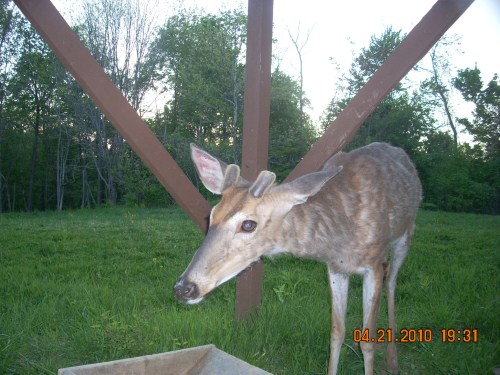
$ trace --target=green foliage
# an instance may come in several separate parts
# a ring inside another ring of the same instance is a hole
[[[454,84],[463,94],[465,99],[476,104],[473,123],[466,119],[459,120],[480,145],[472,147],[467,144],[459,145],[446,133],[441,132],[434,117],[435,109],[441,102],[435,98],[441,94],[447,104],[447,92],[437,75],[439,69],[433,69],[431,78],[424,81],[419,90],[411,92],[405,85],[400,83],[377,107],[361,126],[347,148],[353,149],[375,141],[384,141],[403,148],[415,162],[422,181],[424,194],[424,205],[442,210],[477,212],[496,214],[500,211],[499,200],[500,162],[498,156],[499,135],[498,113],[500,93],[496,76],[484,90],[479,70],[467,70],[459,72]],[[343,77],[344,87],[341,95],[333,99],[323,115],[323,127],[329,125],[398,45],[402,39],[401,32],[389,28],[378,37],[373,36],[368,47],[362,49],[359,55],[355,57],[348,74]],[[439,64],[442,70],[448,67],[448,62],[444,56],[437,56],[435,48],[431,55],[434,64]],[[449,47],[450,40],[440,41]],[[456,133],[456,128],[451,122],[451,127]],[[446,113],[451,115],[448,107]]]
[[[24,21],[17,24],[17,38],[19,43],[17,60],[12,69],[12,74],[7,83],[5,105],[3,113],[2,146],[1,170],[9,184],[5,184],[6,195],[8,196],[7,188],[14,186],[25,178],[27,182],[23,187],[26,192],[23,200],[15,198],[13,190],[8,204],[15,207],[17,203],[29,211],[35,208],[42,209],[47,208],[50,198],[44,190],[43,180],[47,185],[52,179],[48,170],[48,165],[53,165],[54,155],[53,151],[55,135],[55,117],[50,105],[56,100],[57,70],[59,64],[49,49],[36,34],[34,30]],[[19,174],[15,168],[22,165],[25,176]],[[41,200],[35,200],[35,196],[43,197]],[[20,143],[10,143],[11,139]],[[14,166],[10,163],[14,159]],[[20,154],[21,150],[26,153]],[[25,160],[15,160],[20,158]]]
[[[217,288],[201,305],[187,306],[175,301],[171,288],[203,240],[203,235],[179,208],[158,209],[112,208],[73,211],[1,214],[0,219],[0,266],[0,373],[5,374],[53,374],[59,368],[157,353],[212,343],[221,349],[274,374],[325,374],[329,355],[330,315],[330,295],[324,264],[286,257],[266,259],[262,309],[255,318],[241,323],[234,321],[234,281]],[[469,374],[488,374],[499,362],[499,302],[497,290],[499,279],[499,217],[422,211],[419,215],[412,247],[398,279],[396,317],[399,328],[432,330],[434,339],[429,343],[398,344],[401,374],[430,373]],[[362,283],[360,277],[352,277],[346,321],[346,340],[341,352],[340,375],[363,372],[362,352],[353,341],[352,333],[362,319]],[[441,343],[439,331],[443,328],[477,328],[480,336],[477,343]],[[376,352],[376,373],[385,372],[385,346]],[[378,327],[387,328],[386,302],[383,296]]]
[[[360,147],[374,141],[384,141],[396,146],[401,147],[413,158],[419,153],[422,138],[430,131],[430,125],[432,122],[429,111],[421,101],[418,95],[401,94],[396,96],[385,99],[368,118],[360,128],[355,137],[349,146],[350,149]]]
[[[474,113],[474,117],[472,121],[466,118],[459,119],[460,123],[464,125],[469,133],[473,135],[475,140],[484,146],[487,158],[496,159],[496,163],[500,163],[500,85],[498,81],[498,76],[496,73],[491,81],[484,88],[479,69],[470,69],[460,70],[454,81],[454,85],[462,94],[465,100],[471,102],[475,105]]]
[[[78,85],[62,67],[50,50],[9,1],[3,1],[0,18],[0,211],[41,210],[124,204],[132,206],[161,207],[171,204],[173,200]],[[75,29],[94,57],[135,109],[141,112],[146,94],[155,91],[164,95],[166,102],[146,122],[187,175],[209,200],[214,197],[200,185],[189,155],[189,142],[195,142],[227,162],[240,164],[241,160],[246,32],[246,12],[240,8],[215,14],[194,10],[182,10],[168,18],[160,28],[153,27],[150,2],[108,1],[84,1]],[[400,83],[365,121],[349,146],[350,150],[374,141],[385,141],[404,148],[416,163],[424,183],[425,205],[447,210],[498,213],[500,209],[500,183],[498,117],[499,86],[497,76],[484,86],[478,69],[464,69],[454,80],[455,87],[476,107],[470,118],[458,120],[474,138],[475,146],[459,145],[453,151],[441,145],[447,142],[434,117],[436,110],[435,84],[441,77],[435,76],[417,91],[411,91],[407,82]],[[389,27],[379,36],[373,36],[368,46],[362,49],[341,82],[340,95],[332,100],[325,112],[323,122],[318,126],[301,110],[308,102],[297,81],[278,69],[272,72],[269,165],[281,181],[305,155],[316,138],[319,129],[329,125],[403,39],[402,33]],[[439,60],[445,70],[447,60]]]
[[[177,134],[186,139],[196,140],[200,144],[221,142],[235,144],[241,140],[242,108],[244,81],[243,49],[246,38],[246,17],[241,10],[223,12],[217,15],[209,15],[186,12],[182,12],[168,19],[154,44],[152,53],[159,61],[158,77],[166,82],[172,98],[168,104],[169,108],[166,114],[166,126],[168,134]]]
[[[429,109],[418,93],[411,93],[400,83],[375,110],[361,126],[349,147],[351,149],[359,147],[375,141],[385,141],[405,149],[412,157],[417,154],[422,137],[429,131],[433,123]],[[372,36],[369,46],[362,49],[358,56],[354,58],[349,73],[343,77],[343,87],[342,96],[333,100],[329,105],[323,116],[323,126],[328,125],[385,61],[402,40],[401,32],[388,28],[379,36]]]
[[[354,58],[348,75],[344,78],[346,82],[346,86],[350,97],[354,96],[386,60],[394,50],[401,42],[405,38],[401,31],[394,30],[389,26],[380,36],[372,36],[368,47],[362,49],[358,56]],[[396,92],[401,89],[401,85],[398,85],[395,90]]]
[[[492,200],[495,195],[494,190],[482,174],[486,169],[482,157],[482,152],[479,146],[472,148],[467,144],[455,148],[453,140],[449,134],[439,132],[428,136],[426,143],[424,141],[425,153],[420,153],[415,160],[417,165],[422,183],[425,188],[424,193],[424,203],[442,210],[478,212],[485,213],[496,213]]]
[[[303,126],[302,123],[300,109],[300,88],[299,84],[283,72],[277,70],[272,73],[270,120],[269,151],[269,168],[277,174],[279,180],[284,179],[307,152],[315,137],[315,133],[310,120],[306,114]]]
[[[500,85],[498,81],[498,76],[496,73],[490,82],[484,87],[479,69],[467,69],[459,71],[454,81],[454,85],[462,94],[465,100],[473,103],[475,107],[473,114],[473,119],[463,118],[458,120],[474,138],[484,152],[481,152],[480,156],[474,160],[474,166],[476,170],[476,175],[485,183],[486,183],[492,192],[490,196],[488,204],[489,212],[496,213],[500,212]]]

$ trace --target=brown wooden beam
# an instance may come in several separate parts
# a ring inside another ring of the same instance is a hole
[[[13,0],[16,4],[47,43],[64,66],[73,76],[135,152],[197,225],[206,233],[208,224],[207,219],[210,209],[209,204],[190,181],[171,156],[109,78],[49,0]]]
[[[272,37],[273,6],[273,0],[248,0],[248,14],[246,68],[244,106],[243,142],[242,165],[242,176],[251,181],[255,180],[259,172],[267,168],[268,158],[270,101],[271,85]],[[236,317],[240,319],[246,317],[261,304],[263,265],[260,260],[237,277],[236,292]]]
[[[287,177],[286,181],[292,180],[302,175],[319,169],[324,162],[335,153],[343,149],[353,138],[357,130],[376,107],[400,81],[425,55],[459,17],[464,13],[474,0],[438,0],[431,9],[413,29],[359,92],[355,96],[327,129],[324,134],[313,146],[303,159]]]

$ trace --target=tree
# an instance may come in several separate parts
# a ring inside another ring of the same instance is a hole
[[[49,176],[47,166],[49,147],[49,140],[51,128],[51,110],[55,81],[53,73],[55,58],[53,54],[31,27],[27,27],[21,22],[20,29],[20,47],[19,58],[14,68],[15,74],[9,82],[11,107],[19,125],[25,129],[26,134],[31,134],[32,139],[29,181],[25,199],[26,208],[29,212],[34,209],[33,197],[37,180],[42,190],[42,208],[48,208],[48,192]],[[44,167],[39,176],[39,157],[43,157]],[[43,142],[43,151],[41,154],[39,149],[40,137]]]
[[[500,85],[498,81],[498,77],[497,73],[485,87],[483,83],[480,70],[477,67],[473,69],[468,68],[459,71],[453,82],[454,86],[460,91],[464,99],[474,104],[473,116],[472,120],[466,118],[462,118],[458,120],[474,138],[474,141],[478,143],[484,151],[483,155],[478,161],[477,174],[481,181],[485,182],[494,189],[488,204],[489,212],[494,213],[500,212]]]
[[[495,74],[490,82],[484,87],[480,71],[477,67],[473,69],[468,68],[459,71],[453,82],[455,87],[460,91],[464,99],[474,104],[473,119],[462,118],[458,120],[467,130],[473,136],[475,141],[479,143],[484,147],[486,156],[490,158],[500,158],[500,87],[497,74]]]
[[[298,56],[299,62],[299,77],[300,87],[299,85],[300,91],[299,102],[301,117],[301,126],[305,126],[305,117],[304,119],[305,114],[304,110],[305,104],[305,98],[303,86],[304,86],[303,61],[303,50],[307,44],[309,37],[311,33],[311,30],[308,31],[303,41],[299,41],[300,27],[297,30],[297,35],[293,37],[289,29],[288,34],[294,46]]]
[[[154,75],[154,64],[148,60],[148,54],[154,30],[154,4],[149,1],[140,3],[132,0],[106,0],[97,2],[86,1],[83,5],[83,18],[80,25],[77,29],[92,55],[99,63],[135,109],[139,110],[145,95],[152,87]],[[103,200],[102,189],[104,187],[105,199],[115,204],[119,201],[124,189],[124,181],[122,165],[122,159],[125,153],[132,153],[123,139],[98,110],[91,106],[87,115],[92,119],[92,127],[95,131],[95,150],[89,152],[96,154],[95,165],[98,176],[96,199],[99,205]]]
[[[436,43],[429,53],[431,64],[431,69],[422,69],[430,73],[431,77],[425,80],[421,85],[422,90],[431,98],[431,102],[435,107],[440,103],[447,120],[448,125],[451,130],[455,147],[458,147],[458,133],[454,118],[450,97],[450,91],[453,87],[450,73],[451,69],[450,56],[453,50],[456,50],[459,43],[459,37],[450,37],[444,36]]]
[[[498,85],[496,76],[485,89],[477,71],[464,71],[453,81],[455,86],[462,91],[464,98],[477,104],[473,120],[459,120],[483,147],[464,145],[458,144],[456,127],[448,97],[451,87],[447,74],[448,62],[440,44],[430,52],[432,69],[428,70],[430,77],[420,87],[419,91],[410,91],[404,82],[398,85],[374,111],[361,126],[348,148],[355,148],[374,141],[386,141],[405,149],[415,162],[423,184],[425,204],[429,207],[447,210],[497,213],[499,209],[499,170],[498,157],[493,159],[491,155],[498,155],[499,124]],[[347,75],[343,79],[343,95],[331,101],[323,116],[323,126],[329,125],[352,97],[367,81],[400,42],[400,33],[389,28],[379,37],[372,37],[369,47],[362,49],[359,55],[355,58]],[[444,108],[452,135],[439,131],[434,113],[435,108],[440,105]]]
[[[71,95],[68,95],[76,85],[76,84],[62,65],[57,62],[54,65],[54,76],[56,87],[54,94],[54,106],[52,111],[55,125],[54,143],[55,151],[55,161],[56,209],[60,212],[63,208],[68,170],[68,160],[77,158],[77,144],[78,134],[74,119],[75,117],[72,108]],[[74,163],[70,166],[72,172],[75,168]]]
[[[316,136],[315,132],[310,119],[307,115],[301,111],[301,101],[305,106],[309,102],[301,90],[300,84],[282,71],[276,70],[272,73],[271,92],[270,119],[270,126],[269,165],[270,169],[277,173],[278,179],[284,179],[308,151]]]
[[[411,93],[401,82],[374,111],[361,126],[348,148],[356,148],[374,141],[385,141],[404,148],[412,156],[418,152],[421,139],[433,122],[430,109],[418,93]],[[328,126],[353,97],[384,62],[399,44],[403,37],[400,32],[387,28],[380,37],[372,36],[369,47],[362,49],[359,55],[355,57],[348,74],[343,77],[342,82],[343,91],[342,95],[332,100],[323,115],[323,127]]]
[[[447,132],[433,131],[428,134],[422,144],[422,150],[414,159],[418,168],[420,178],[424,187],[424,207],[450,211],[462,211],[484,213],[495,213],[495,208],[491,205],[495,192],[490,183],[483,178],[482,174],[485,168],[480,147],[471,147],[467,144],[455,146],[454,140]]]
[[[344,76],[344,88],[346,91],[347,97],[352,98],[364,85],[387,59],[394,50],[401,42],[405,36],[400,30],[393,30],[392,27],[389,27],[379,36],[372,35],[368,48],[363,48],[359,54],[354,60],[347,76]],[[395,95],[403,89],[401,82],[389,95]]]
[[[242,135],[242,118],[241,114],[244,89],[244,59],[243,55],[246,31],[246,16],[240,11],[211,15],[183,12],[170,18],[161,30],[155,45],[154,53],[160,57],[159,72],[165,83],[165,88],[171,99],[168,103],[163,114],[155,118],[155,126],[160,127],[161,137],[178,162],[196,178],[187,154],[186,142],[194,140],[208,150],[217,147],[217,155],[226,160],[236,163],[240,162]],[[302,111],[308,102],[298,83],[289,76],[276,69],[272,75],[270,126],[270,151],[269,155],[270,167],[283,177],[289,172],[307,151],[315,136],[311,121]]]
[[[5,103],[8,95],[7,84],[12,72],[12,62],[14,61],[16,53],[15,46],[15,42],[13,38],[18,20],[18,16],[14,13],[11,0],[0,0],[0,213],[4,211],[4,206],[6,202],[10,207],[7,180],[2,166],[3,155],[2,146],[5,141],[4,136],[5,123],[4,114]]]
[[[238,162],[241,146],[242,107],[244,84],[244,61],[243,48],[246,41],[246,17],[241,10],[223,12],[217,15],[207,15],[184,11],[168,19],[160,31],[153,52],[159,59],[159,74],[171,99],[168,103],[164,134],[169,134],[171,151],[175,155],[180,155],[182,140],[192,139],[201,144],[217,144],[228,151],[227,160]]]

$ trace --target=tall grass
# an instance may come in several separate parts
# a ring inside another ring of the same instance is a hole
[[[111,208],[57,213],[0,214],[0,374],[53,374],[59,368],[168,351],[211,343],[225,351],[274,374],[325,374],[329,356],[330,302],[325,266],[319,263],[283,257],[265,261],[264,300],[259,314],[251,320],[239,323],[234,321],[234,282],[230,282],[215,291],[200,305],[184,306],[172,297],[172,287],[203,239],[203,235],[178,208],[164,209]],[[401,374],[490,374],[494,367],[500,367],[499,239],[500,217],[421,211],[413,244],[399,277],[396,318],[400,328],[432,329],[432,342],[398,344]],[[350,286],[346,341],[341,353],[340,374],[357,374],[362,372],[363,364],[359,346],[353,342],[352,331],[360,326],[362,315],[361,279],[355,276]],[[439,331],[444,328],[478,328],[478,343],[441,343]],[[376,358],[376,373],[385,374],[385,348],[382,344]],[[385,299],[381,307],[379,327],[387,327]]]

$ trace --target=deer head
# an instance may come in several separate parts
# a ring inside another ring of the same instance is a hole
[[[191,156],[201,180],[206,188],[214,194],[222,195],[222,199],[211,211],[209,228],[206,238],[189,265],[174,287],[174,292],[177,298],[191,304],[200,302],[210,291],[238,274],[264,255],[270,255],[286,250],[277,248],[275,239],[276,233],[280,232],[287,214],[297,205],[305,203],[309,197],[315,195],[327,181],[339,173],[342,167],[338,167],[333,170],[308,174],[291,182],[278,185],[274,184],[277,175],[268,171],[261,171],[254,183],[250,183],[241,176],[239,166],[232,164],[228,165],[191,143]]]

